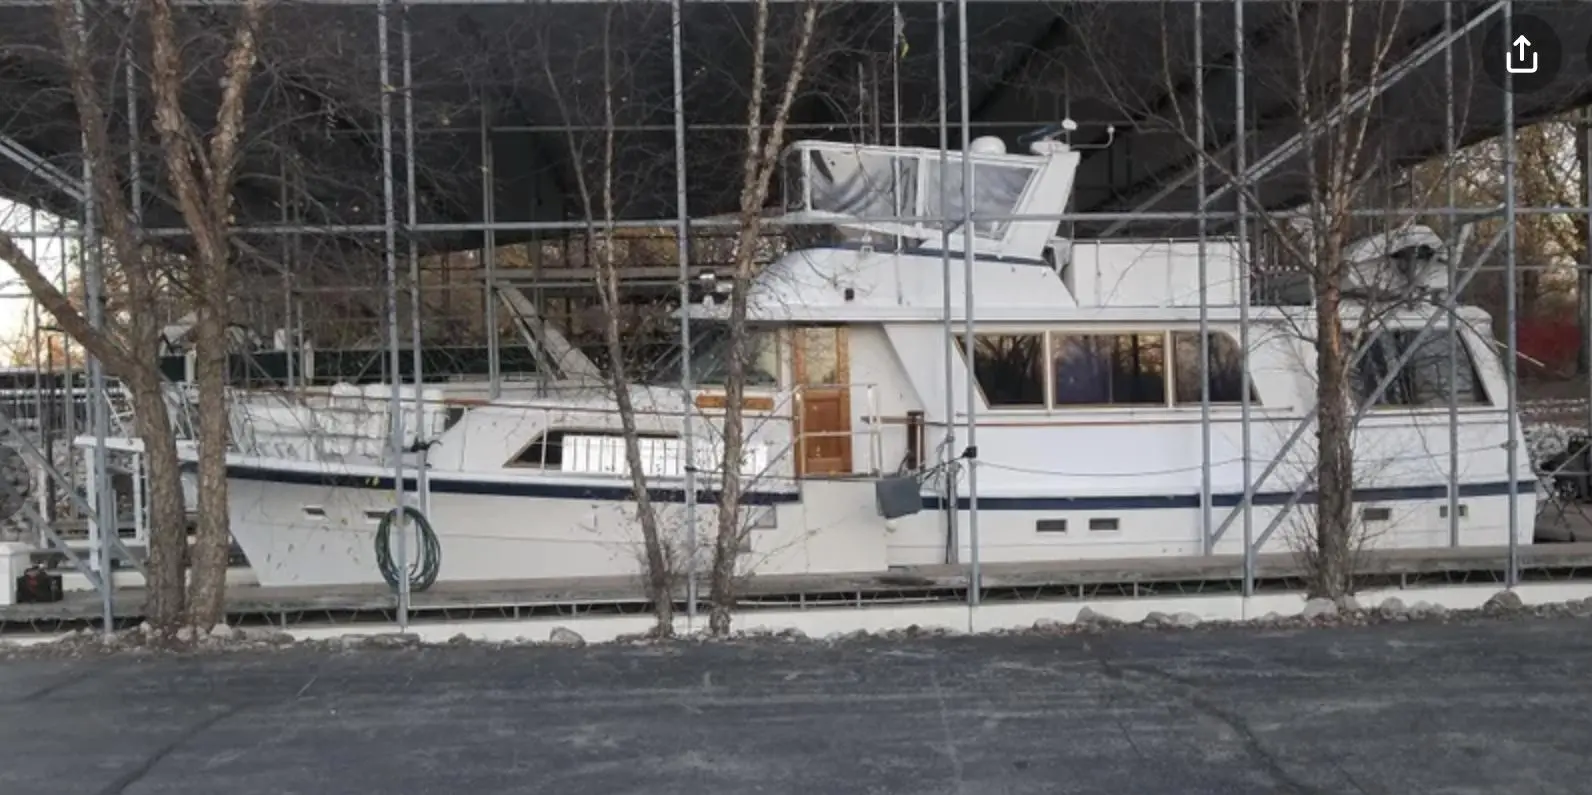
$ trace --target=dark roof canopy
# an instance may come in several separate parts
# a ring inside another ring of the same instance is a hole
[[[484,221],[482,122],[491,125],[493,221],[565,221],[583,217],[580,185],[597,198],[607,103],[616,124],[615,213],[631,219],[673,218],[677,210],[671,10],[664,2],[471,4],[390,5],[390,85],[404,86],[406,47],[412,84],[417,211],[421,223],[468,224]],[[1073,143],[1088,146],[1071,208],[1078,213],[1193,209],[1194,182],[1178,182],[1192,167],[1196,79],[1204,72],[1205,138],[1211,152],[1228,152],[1235,126],[1234,5],[1223,3],[1190,2],[969,2],[967,107],[974,136],[999,135],[1015,148],[1017,136],[1069,116],[1081,124]],[[263,37],[238,222],[372,225],[384,222],[378,9],[371,4],[273,3]],[[1503,18],[1497,3],[1405,1],[1363,12],[1350,37],[1353,62],[1370,65],[1385,44],[1386,67],[1372,70],[1389,85],[1373,104],[1368,151],[1387,163],[1411,162],[1442,151],[1450,105],[1461,143],[1496,136],[1506,116],[1503,94],[1482,75],[1482,37]],[[900,3],[904,47],[896,41],[895,6],[885,3],[823,2],[812,73],[795,101],[790,137],[893,142],[927,146],[938,146],[941,90],[935,3]],[[752,65],[752,4],[685,2],[682,50],[689,211],[697,218],[735,208]],[[0,7],[0,133],[71,174],[79,174],[77,130],[49,8]],[[1343,3],[1306,3],[1301,26],[1289,16],[1295,5],[1251,0],[1244,7],[1249,162],[1262,163],[1303,129],[1293,91],[1302,39],[1337,30]],[[1532,3],[1531,14],[1549,21],[1563,42],[1563,70],[1552,84],[1514,98],[1517,125],[1586,101],[1590,79],[1584,53],[1592,33],[1592,3]],[[190,8],[184,18],[194,118],[212,118],[217,58],[231,7]],[[110,6],[96,6],[96,50],[118,130],[127,129],[119,43],[146,44]],[[69,196],[9,160],[0,165],[0,191],[75,215]],[[768,83],[775,88],[786,78],[801,4],[777,3],[770,31]],[[1277,207],[1299,201],[1304,182],[1298,156],[1272,163],[1260,194]],[[951,147],[961,146],[955,7],[947,5],[945,78]],[[399,223],[406,217],[405,95],[390,92],[396,201]],[[160,185],[152,133],[138,143],[146,183]],[[1445,89],[1444,29],[1469,31],[1452,44],[1454,99]],[[170,206],[152,198],[145,209],[150,226],[178,225]],[[478,234],[433,235],[433,245],[475,246]],[[139,89],[138,125],[147,130],[148,88]],[[1336,54],[1336,39],[1303,44]]]

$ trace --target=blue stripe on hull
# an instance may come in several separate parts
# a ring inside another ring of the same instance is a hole
[[[602,486],[528,481],[508,482],[457,479],[449,477],[431,477],[427,483],[430,493],[625,502],[634,500],[631,488],[625,485]],[[228,465],[228,475],[230,479],[300,485],[392,491],[395,487],[392,475],[378,477],[308,472],[237,465]],[[799,492],[750,491],[742,495],[742,505],[767,505],[797,503],[802,498]],[[685,490],[677,488],[649,488],[651,500],[661,503],[685,503]],[[712,504],[720,501],[717,490],[698,490],[697,503]],[[404,477],[404,490],[413,491],[419,487],[414,477]],[[184,464],[184,469],[192,471],[196,465]]]
[[[1197,509],[1200,504],[1199,494],[1174,494],[1168,495],[979,497],[980,511],[1117,511]],[[431,493],[626,502],[632,501],[632,490],[626,485],[599,486],[526,480],[514,482],[474,480],[435,476],[427,480]],[[376,477],[308,472],[229,464],[228,478],[272,483],[392,491],[395,479],[390,475]],[[1445,484],[1423,486],[1366,488],[1354,490],[1353,501],[1363,503],[1443,500],[1449,492]],[[743,505],[793,504],[802,501],[800,492],[751,491],[743,495]],[[1510,483],[1501,482],[1460,484],[1459,497],[1506,496]],[[1267,492],[1255,494],[1252,504],[1258,507],[1281,506],[1289,501],[1293,492]],[[685,491],[677,488],[651,488],[650,497],[659,503],[684,503]],[[1241,504],[1241,493],[1212,494],[1212,507],[1231,508]],[[923,498],[924,510],[942,510],[945,499],[929,494]],[[716,490],[699,490],[698,503],[715,504],[720,497]],[[1519,481],[1519,494],[1535,494],[1536,481]],[[1307,491],[1300,497],[1299,504],[1315,504],[1319,492]],[[405,477],[404,488],[411,491],[418,488],[415,477]],[[957,500],[959,510],[968,510],[970,500],[964,496]],[[195,464],[185,463],[183,469],[192,471]]]
[[[1170,509],[1198,509],[1201,497],[1197,494],[1176,495],[979,497],[979,510],[1008,511],[1124,511]],[[1447,484],[1423,486],[1365,488],[1353,490],[1353,501],[1365,503],[1416,501],[1446,499],[1448,492]],[[1502,496],[1508,493],[1509,481],[1461,484],[1458,489],[1460,497]],[[1282,506],[1292,498],[1292,491],[1256,493],[1251,504],[1259,507]],[[1242,501],[1242,493],[1212,494],[1212,506],[1227,508],[1239,506]],[[945,503],[944,497],[926,496],[923,502],[927,510],[941,510]],[[1519,494],[1534,495],[1537,483],[1533,481],[1519,481]],[[1315,504],[1320,494],[1315,491],[1307,491],[1300,497],[1299,504]],[[970,499],[962,497],[957,500],[959,510],[969,510]]]

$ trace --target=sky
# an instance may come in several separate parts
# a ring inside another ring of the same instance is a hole
[[[0,366],[9,365],[13,348],[32,332],[31,298],[8,264],[0,262]],[[34,230],[45,232],[60,228],[63,220],[43,212],[33,212],[29,207],[0,199],[0,229],[8,232],[27,234]],[[61,237],[19,238],[18,243],[52,279],[59,279],[67,240]]]

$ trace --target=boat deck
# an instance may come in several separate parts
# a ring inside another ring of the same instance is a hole
[[[1242,557],[1225,556],[986,564],[982,568],[985,601],[1084,598],[1234,592],[1242,586]],[[411,619],[418,622],[526,618],[539,615],[609,614],[645,611],[647,604],[635,579],[615,577],[443,583],[411,597]],[[741,610],[915,602],[966,598],[968,567],[940,565],[890,571],[849,574],[754,577],[743,586]],[[384,587],[282,587],[234,586],[228,593],[228,611],[236,622],[288,625],[357,621],[392,621],[395,595]],[[1360,569],[1366,586],[1405,586],[1503,581],[1507,565],[1506,547],[1466,547],[1362,552]],[[101,601],[95,592],[72,592],[61,602],[0,607],[0,631],[53,631],[99,620]],[[1592,542],[1525,545],[1519,551],[1523,578],[1534,580],[1592,578]],[[1272,591],[1298,587],[1303,571],[1295,555],[1262,555],[1257,561],[1257,590]],[[113,612],[121,620],[134,623],[141,618],[143,590],[130,588],[117,591]]]

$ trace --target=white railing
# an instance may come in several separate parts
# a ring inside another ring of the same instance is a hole
[[[239,449],[257,455],[303,460],[384,459],[389,448],[390,399],[355,395],[325,397],[308,406],[280,392],[240,392],[233,402],[234,436]],[[786,463],[817,439],[843,437],[862,440],[865,453],[848,474],[878,472],[885,467],[876,386],[870,382],[800,387],[777,392],[770,408],[747,412],[743,469],[744,477],[795,476],[795,466]],[[562,455],[557,462],[548,463],[544,444],[541,460],[531,465],[544,471],[611,476],[628,476],[618,406],[531,401],[506,401],[489,405],[505,410],[521,410],[536,418],[531,424],[541,432],[571,428],[561,441]],[[686,414],[682,410],[638,408],[635,417],[642,433],[659,435],[640,439],[644,471],[648,477],[677,478],[685,475],[685,443],[676,436]],[[863,410],[851,409],[852,426],[849,430],[819,431],[799,429],[795,408],[808,390],[845,391],[849,400],[861,399]],[[697,428],[691,458],[695,469],[711,476],[722,464],[721,410],[691,407]],[[448,411],[460,407],[427,396],[427,438],[436,438],[445,431]],[[401,404],[413,405],[413,395],[404,395]],[[412,416],[406,416],[406,427],[413,425]]]

